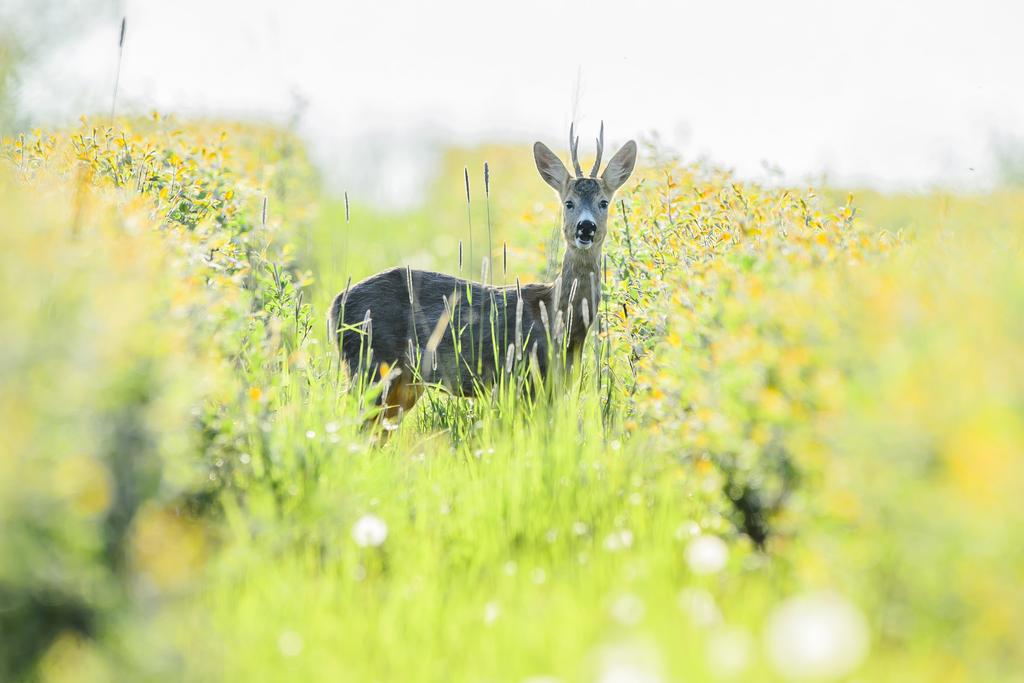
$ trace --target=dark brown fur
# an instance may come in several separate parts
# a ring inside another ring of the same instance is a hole
[[[383,380],[383,417],[393,419],[412,408],[427,384],[439,384],[458,396],[471,396],[494,383],[499,372],[508,370],[508,363],[536,363],[542,377],[546,376],[553,359],[560,358],[563,343],[570,363],[579,356],[600,302],[601,248],[606,232],[607,208],[614,192],[629,176],[635,160],[635,144],[630,142],[614,156],[602,178],[570,178],[562,163],[542,143],[535,144],[535,155],[542,177],[558,191],[563,203],[563,233],[568,244],[560,276],[552,283],[499,287],[475,283],[437,272],[395,268],[374,275],[336,295],[328,316],[329,337],[339,345],[340,354],[353,377],[364,376],[368,383]],[[593,240],[584,244],[578,240],[580,220],[592,221]]]

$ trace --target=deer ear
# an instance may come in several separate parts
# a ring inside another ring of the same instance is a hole
[[[617,191],[626,181],[634,170],[637,152],[637,144],[631,139],[617,151],[605,168],[602,177],[611,192]]]
[[[537,168],[543,180],[561,194],[565,189],[569,176],[567,169],[561,161],[546,145],[539,141],[534,144],[534,155]]]

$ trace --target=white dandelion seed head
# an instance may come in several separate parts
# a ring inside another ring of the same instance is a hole
[[[624,626],[634,626],[642,620],[646,612],[645,606],[642,600],[636,596],[631,594],[625,594],[618,597],[611,605],[610,612],[613,619]]]
[[[661,663],[656,648],[644,643],[632,643],[627,645],[619,645],[605,649],[601,654],[601,667],[597,680],[601,683],[661,683],[663,679],[661,673]]]
[[[691,540],[688,544],[685,553],[687,563],[692,571],[696,574],[710,574],[720,572],[725,566],[728,559],[728,548],[725,542],[717,536],[705,535],[700,535]]]
[[[632,546],[633,540],[633,533],[627,529],[619,529],[610,533],[604,540],[604,548],[610,552],[615,552],[628,549]]]
[[[500,605],[494,601],[489,601],[484,607],[484,615],[483,617],[484,623],[488,625],[492,624],[500,617],[501,613]]]
[[[356,543],[361,547],[378,547],[384,543],[388,534],[388,529],[387,525],[383,520],[376,516],[371,514],[367,514],[359,518],[352,527],[352,536]]]
[[[277,644],[280,652],[287,657],[293,657],[297,656],[302,652],[304,644],[302,637],[292,630],[286,630],[279,633]]]
[[[718,630],[709,637],[706,651],[709,669],[720,678],[731,678],[736,677],[743,673],[749,668],[753,661],[754,641],[751,635],[744,629],[736,627],[725,627]]]
[[[600,683],[660,683],[661,679],[657,674],[643,667],[623,662],[610,664],[601,673],[599,680]]]
[[[691,620],[696,626],[709,627],[718,624],[721,620],[721,615],[713,596],[707,590],[696,588],[686,588],[681,591],[676,602],[680,608]]]
[[[853,605],[838,594],[827,592],[804,594],[785,601],[769,616],[765,633],[766,646],[769,658],[777,671],[788,678],[824,680],[840,678],[852,672],[866,656],[869,648],[868,625],[862,613]]]

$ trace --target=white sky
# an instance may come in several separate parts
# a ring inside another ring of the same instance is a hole
[[[539,138],[564,148],[568,124],[575,113],[583,140],[591,140],[601,118],[613,142],[657,133],[663,142],[690,158],[705,155],[748,176],[763,176],[765,160],[794,180],[826,171],[831,181],[891,187],[974,186],[992,179],[992,135],[1024,136],[1024,0],[856,0],[729,0],[717,2],[517,0],[497,4],[474,0],[343,2],[248,0],[126,0],[128,28],[118,108],[290,119],[300,98],[307,103],[298,124],[334,187],[356,188],[379,202],[409,201],[421,189],[440,143],[497,140],[526,143]],[[118,20],[113,20],[68,41],[34,72],[21,93],[22,108],[40,118],[72,118],[83,111],[107,111],[115,67]]]

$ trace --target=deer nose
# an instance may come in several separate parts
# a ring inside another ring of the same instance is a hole
[[[582,242],[592,242],[595,236],[597,228],[596,223],[591,220],[581,220],[576,227],[576,238]]]

